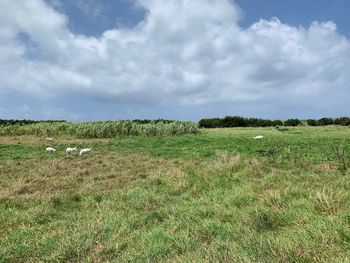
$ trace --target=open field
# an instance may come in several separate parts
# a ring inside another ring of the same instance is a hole
[[[327,126],[288,128],[282,131],[272,128],[244,128],[203,130],[198,134],[148,137],[142,136],[120,137],[108,139],[78,139],[71,137],[58,137],[52,145],[59,151],[53,154],[46,154],[46,137],[30,136],[0,136],[0,262],[231,262],[350,262],[350,174],[347,168],[350,163],[350,127]],[[67,156],[63,151],[69,146],[90,147],[94,150],[90,155],[80,157],[75,155]],[[257,135],[265,136],[264,140],[256,141],[252,138]]]

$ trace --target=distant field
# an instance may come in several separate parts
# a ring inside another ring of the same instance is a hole
[[[350,128],[339,126],[321,127],[292,127],[279,130],[272,128],[243,128],[202,130],[197,134],[170,136],[124,136],[108,139],[78,139],[63,135],[56,137],[55,143],[47,143],[44,136],[0,136],[0,262],[350,262],[350,174],[348,170],[350,163]],[[86,156],[66,155],[64,149],[71,146],[92,148],[92,153]],[[57,149],[57,153],[49,154],[44,151],[48,145]],[[252,138],[257,135],[263,135],[264,139],[258,142]]]

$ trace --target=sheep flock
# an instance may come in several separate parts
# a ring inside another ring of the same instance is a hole
[[[65,153],[69,155],[73,153],[78,151],[78,148],[76,147],[68,147],[67,149],[66,147]],[[91,152],[92,149],[90,148],[84,148],[79,151],[79,156],[85,155]],[[49,153],[55,153],[56,151],[56,149],[52,147],[46,147],[46,152]],[[45,141],[49,142],[53,142],[56,141],[52,138],[49,137],[45,139],[47,140]]]

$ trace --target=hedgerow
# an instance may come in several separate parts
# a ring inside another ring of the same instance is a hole
[[[302,125],[315,126],[338,125],[346,126],[350,126],[350,117],[326,118],[321,118],[317,120],[315,119],[307,119],[306,121],[302,121],[299,119],[288,119],[284,121],[280,120],[274,120],[255,118],[246,118],[238,116],[227,116],[223,118],[207,118],[201,119],[198,123],[199,127],[204,128],[214,128],[237,127],[266,127],[289,126],[297,126]]]
[[[246,118],[238,116],[227,116],[223,118],[207,118],[201,119],[198,123],[199,127],[204,128],[214,128],[235,127],[274,127],[279,125],[283,125],[283,122],[280,120],[258,119],[260,118]]]

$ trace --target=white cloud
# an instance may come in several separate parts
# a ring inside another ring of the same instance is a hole
[[[118,28],[104,32],[102,36],[98,38],[75,34],[69,30],[67,24],[68,18],[54,10],[42,0],[0,0],[0,90],[11,90],[42,98],[47,98],[73,92],[100,100],[161,105],[205,105],[217,103],[252,103],[259,104],[288,102],[289,98],[318,107],[331,100],[333,104],[349,99],[350,65],[350,40],[339,34],[333,22],[314,22],[307,28],[289,26],[274,18],[269,21],[261,20],[246,29],[238,27],[241,10],[230,0],[138,0],[137,4],[148,10],[145,19],[133,28]],[[35,45],[36,54],[28,58],[25,53],[31,48],[19,37],[20,33],[25,33]]]

